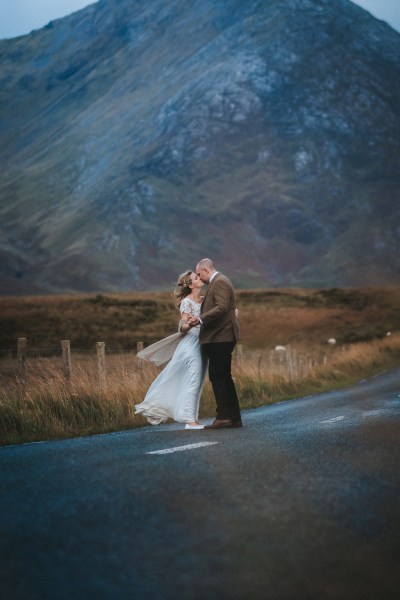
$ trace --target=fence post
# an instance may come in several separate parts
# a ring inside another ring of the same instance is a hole
[[[275,362],[274,360],[276,352],[274,350],[270,350],[272,351],[269,351],[269,367],[272,371],[273,370]]]
[[[306,373],[305,372],[305,359],[304,355],[300,355],[299,358],[298,367],[299,365],[299,375],[302,377],[304,377]]]
[[[263,357],[262,353],[259,353],[257,359],[257,368],[258,376],[260,379],[261,375],[261,366]]]
[[[71,363],[70,340],[62,340],[61,343],[62,350],[63,368],[65,377],[68,383],[70,383],[72,374]]]
[[[236,349],[236,361],[238,366],[242,366],[243,362],[243,345],[241,344],[237,344]]]
[[[17,355],[18,372],[22,377],[25,373],[26,369],[26,360],[27,342],[27,338],[18,338]]]
[[[99,380],[100,388],[105,389],[106,387],[106,371],[105,348],[105,342],[96,342],[97,356],[98,370]]]
[[[293,377],[293,360],[292,349],[289,345],[287,348],[286,354],[287,368],[287,376],[289,381],[292,381]]]
[[[138,353],[144,349],[144,345],[143,341],[138,341],[136,345],[136,347],[137,353]],[[143,360],[139,359],[135,359],[137,360],[137,366],[140,371],[143,369]]]

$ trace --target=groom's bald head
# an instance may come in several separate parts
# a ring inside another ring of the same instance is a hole
[[[204,283],[208,283],[211,276],[216,270],[214,264],[212,260],[208,258],[203,258],[205,259],[200,260],[196,267],[196,272],[198,276]]]
[[[200,260],[198,264],[197,263],[196,271],[198,267],[202,268],[206,268],[211,270],[215,270],[215,267],[212,260],[208,258],[203,258],[205,259]]]

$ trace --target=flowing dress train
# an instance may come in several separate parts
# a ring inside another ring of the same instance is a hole
[[[154,425],[164,422],[169,418],[179,422],[196,421],[198,417],[200,398],[205,378],[208,362],[203,353],[199,340],[199,326],[190,329],[180,340],[170,361],[152,383],[142,403],[135,406],[135,412],[144,415],[149,422]],[[181,313],[185,313],[193,316],[200,316],[200,305],[188,298],[184,298],[181,303],[180,308]]]

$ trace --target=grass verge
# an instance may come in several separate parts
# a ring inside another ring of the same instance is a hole
[[[72,384],[67,384],[58,366],[50,359],[37,364],[34,371],[21,379],[10,375],[0,391],[0,441],[1,445],[56,439],[61,439],[130,429],[147,425],[143,417],[134,414],[134,405],[140,403],[158,370],[151,366],[138,370],[132,356],[127,364],[125,355],[114,357],[107,380],[107,389],[102,389],[94,381],[93,373],[84,360],[75,367]],[[300,373],[295,374],[279,365],[272,366],[265,361],[261,364],[258,356],[247,352],[241,365],[234,366],[234,376],[242,408],[251,408],[343,387],[384,370],[398,366],[400,359],[400,335],[396,334],[384,339],[350,345],[344,349],[335,349],[324,364],[317,363],[304,374]],[[215,406],[211,388],[207,381],[203,392],[200,413],[201,418],[212,417],[215,413]]]

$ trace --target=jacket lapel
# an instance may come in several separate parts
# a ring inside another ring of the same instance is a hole
[[[220,275],[220,273],[217,273],[217,274],[213,279],[211,283],[207,285],[207,289],[205,294],[204,297],[203,301],[201,305],[200,314],[203,310],[203,306],[204,307],[207,296],[211,287],[215,281]]]

